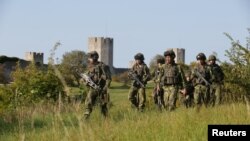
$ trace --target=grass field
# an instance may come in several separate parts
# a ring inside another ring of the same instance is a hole
[[[147,92],[148,97],[147,107],[145,112],[141,113],[131,109],[127,98],[128,88],[118,83],[113,83],[110,91],[112,104],[110,106],[109,116],[106,120],[101,117],[99,107],[95,108],[89,120],[87,121],[82,120],[83,104],[74,104],[58,106],[58,105],[53,106],[49,104],[47,105],[40,105],[23,109],[18,109],[15,115],[6,116],[0,118],[0,140],[3,141],[26,140],[34,141],[58,141],[65,140],[80,141],[84,140],[89,141],[136,141],[140,140],[147,141],[163,141],[167,140],[172,141],[207,141],[207,124],[250,124],[250,118],[245,105],[240,103],[234,104],[226,104],[213,108],[203,108],[198,112],[194,109],[186,109],[182,107],[178,107],[174,112],[161,112],[157,111],[150,97],[152,89],[152,85]],[[11,117],[16,117],[13,119],[9,118]]]

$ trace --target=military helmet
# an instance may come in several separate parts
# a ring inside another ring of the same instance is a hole
[[[157,65],[159,63],[164,64],[165,62],[165,58],[161,57],[159,57],[156,59]]]
[[[210,61],[211,60],[216,60],[216,56],[214,55],[210,55],[208,60]]]
[[[137,53],[134,57],[135,60],[139,60],[143,61],[144,59],[144,55],[141,53]]]
[[[170,56],[171,58],[175,58],[176,56],[174,51],[172,50],[167,50],[169,51],[165,51],[164,54],[165,58],[166,56]]]
[[[206,57],[204,53],[199,53],[196,57],[197,60],[206,60]]]
[[[95,60],[98,60],[99,56],[97,52],[96,51],[92,51],[88,53],[88,58],[91,58]]]

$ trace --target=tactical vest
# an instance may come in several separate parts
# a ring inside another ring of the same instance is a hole
[[[172,64],[174,65],[165,65],[164,68],[164,74],[163,79],[164,85],[175,85],[180,83],[180,69],[178,65],[176,64]]]

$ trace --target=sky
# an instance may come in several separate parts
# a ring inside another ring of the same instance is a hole
[[[87,51],[88,37],[109,37],[114,38],[114,67],[128,67],[129,61],[133,59],[134,55],[139,52],[143,53],[146,59],[145,62],[149,63],[152,58],[157,54],[162,54],[168,48],[184,48],[186,51],[186,64],[195,61],[195,57],[199,52],[203,52],[208,56],[215,51],[218,55],[218,58],[223,61],[228,60],[224,51],[230,48],[230,41],[222,32],[226,32],[245,45],[248,34],[247,28],[250,28],[250,1],[246,0],[125,0],[121,1],[115,0],[20,0],[0,0],[0,55],[15,56],[20,58],[24,58],[24,54],[29,51],[36,52],[44,52],[45,56],[45,62],[47,62],[49,56],[50,50],[56,42],[60,41],[62,45],[56,50],[56,57],[60,59],[65,52],[69,52],[73,50],[80,50]]]

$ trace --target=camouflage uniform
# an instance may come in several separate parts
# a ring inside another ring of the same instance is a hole
[[[128,98],[130,101],[132,105],[132,107],[136,107],[137,108],[142,112],[145,107],[146,97],[145,88],[141,87],[135,80],[132,80],[132,84],[129,93]],[[134,64],[130,71],[135,73],[140,81],[144,84],[144,86],[146,85],[148,80],[150,79],[150,75],[149,70],[146,64],[143,62],[144,58],[143,54],[139,53],[135,55],[135,59],[137,60],[138,59],[140,60],[141,58],[142,63],[140,64]]]
[[[186,82],[185,80],[183,71],[179,65],[177,65],[174,61],[170,64],[164,64],[161,69],[160,72],[158,80],[159,84],[163,86],[164,92],[164,104],[166,109],[170,111],[174,110],[176,106],[177,95],[179,91],[179,89],[187,87],[186,86]],[[164,54],[165,58],[167,56],[171,56],[174,60],[175,55],[173,51],[166,51]]]
[[[204,79],[205,78],[209,83],[211,78],[211,73],[210,68],[205,62],[203,65],[198,64],[193,70],[192,72],[192,76],[191,77],[193,82],[194,88],[194,104],[199,107],[204,103],[206,107],[208,104],[210,99],[209,90],[210,87],[206,85],[206,83],[197,75],[196,71],[200,73]],[[197,60],[202,59],[206,60],[206,58],[204,54],[203,53],[199,53],[197,56]]]
[[[180,103],[182,104],[187,108],[191,107],[193,103],[192,104],[193,100],[193,95],[194,89],[191,79],[190,81],[191,73],[192,72],[189,72],[185,74],[186,77],[186,94],[180,93],[179,98]],[[188,76],[189,78],[189,80],[187,80]]]
[[[212,78],[211,79],[212,84],[210,88],[211,103],[214,107],[214,105],[219,105],[221,102],[221,97],[222,99],[221,92],[222,86],[224,78],[224,74],[221,68],[218,64],[214,63],[209,65],[211,69]],[[209,61],[213,60],[216,61],[216,57],[214,55],[210,55],[212,56],[209,56]]]
[[[153,92],[153,96],[155,104],[157,105],[160,110],[161,110],[162,107],[164,107],[164,91],[162,87],[160,87],[160,90],[157,90],[157,80],[159,76],[160,72],[160,71],[162,67],[165,62],[165,59],[163,58],[158,58],[157,61],[157,67],[155,68],[153,81],[155,82],[155,86]]]
[[[187,81],[186,90],[187,92],[184,103],[187,109],[188,108],[193,106],[194,92],[194,87],[192,81]]]
[[[111,75],[110,71],[109,66],[108,66],[101,62],[99,62],[96,60],[97,61],[90,65],[89,65],[87,73],[94,82],[95,84],[99,85],[100,89],[101,90],[96,90],[90,87],[85,100],[85,112],[84,114],[85,118],[88,118],[97,100],[99,100],[100,104],[101,112],[103,116],[107,116],[108,109],[107,108],[107,103],[109,99],[108,90],[109,87],[111,82]],[[96,52],[94,51],[94,53],[92,52],[89,54],[95,54]]]

